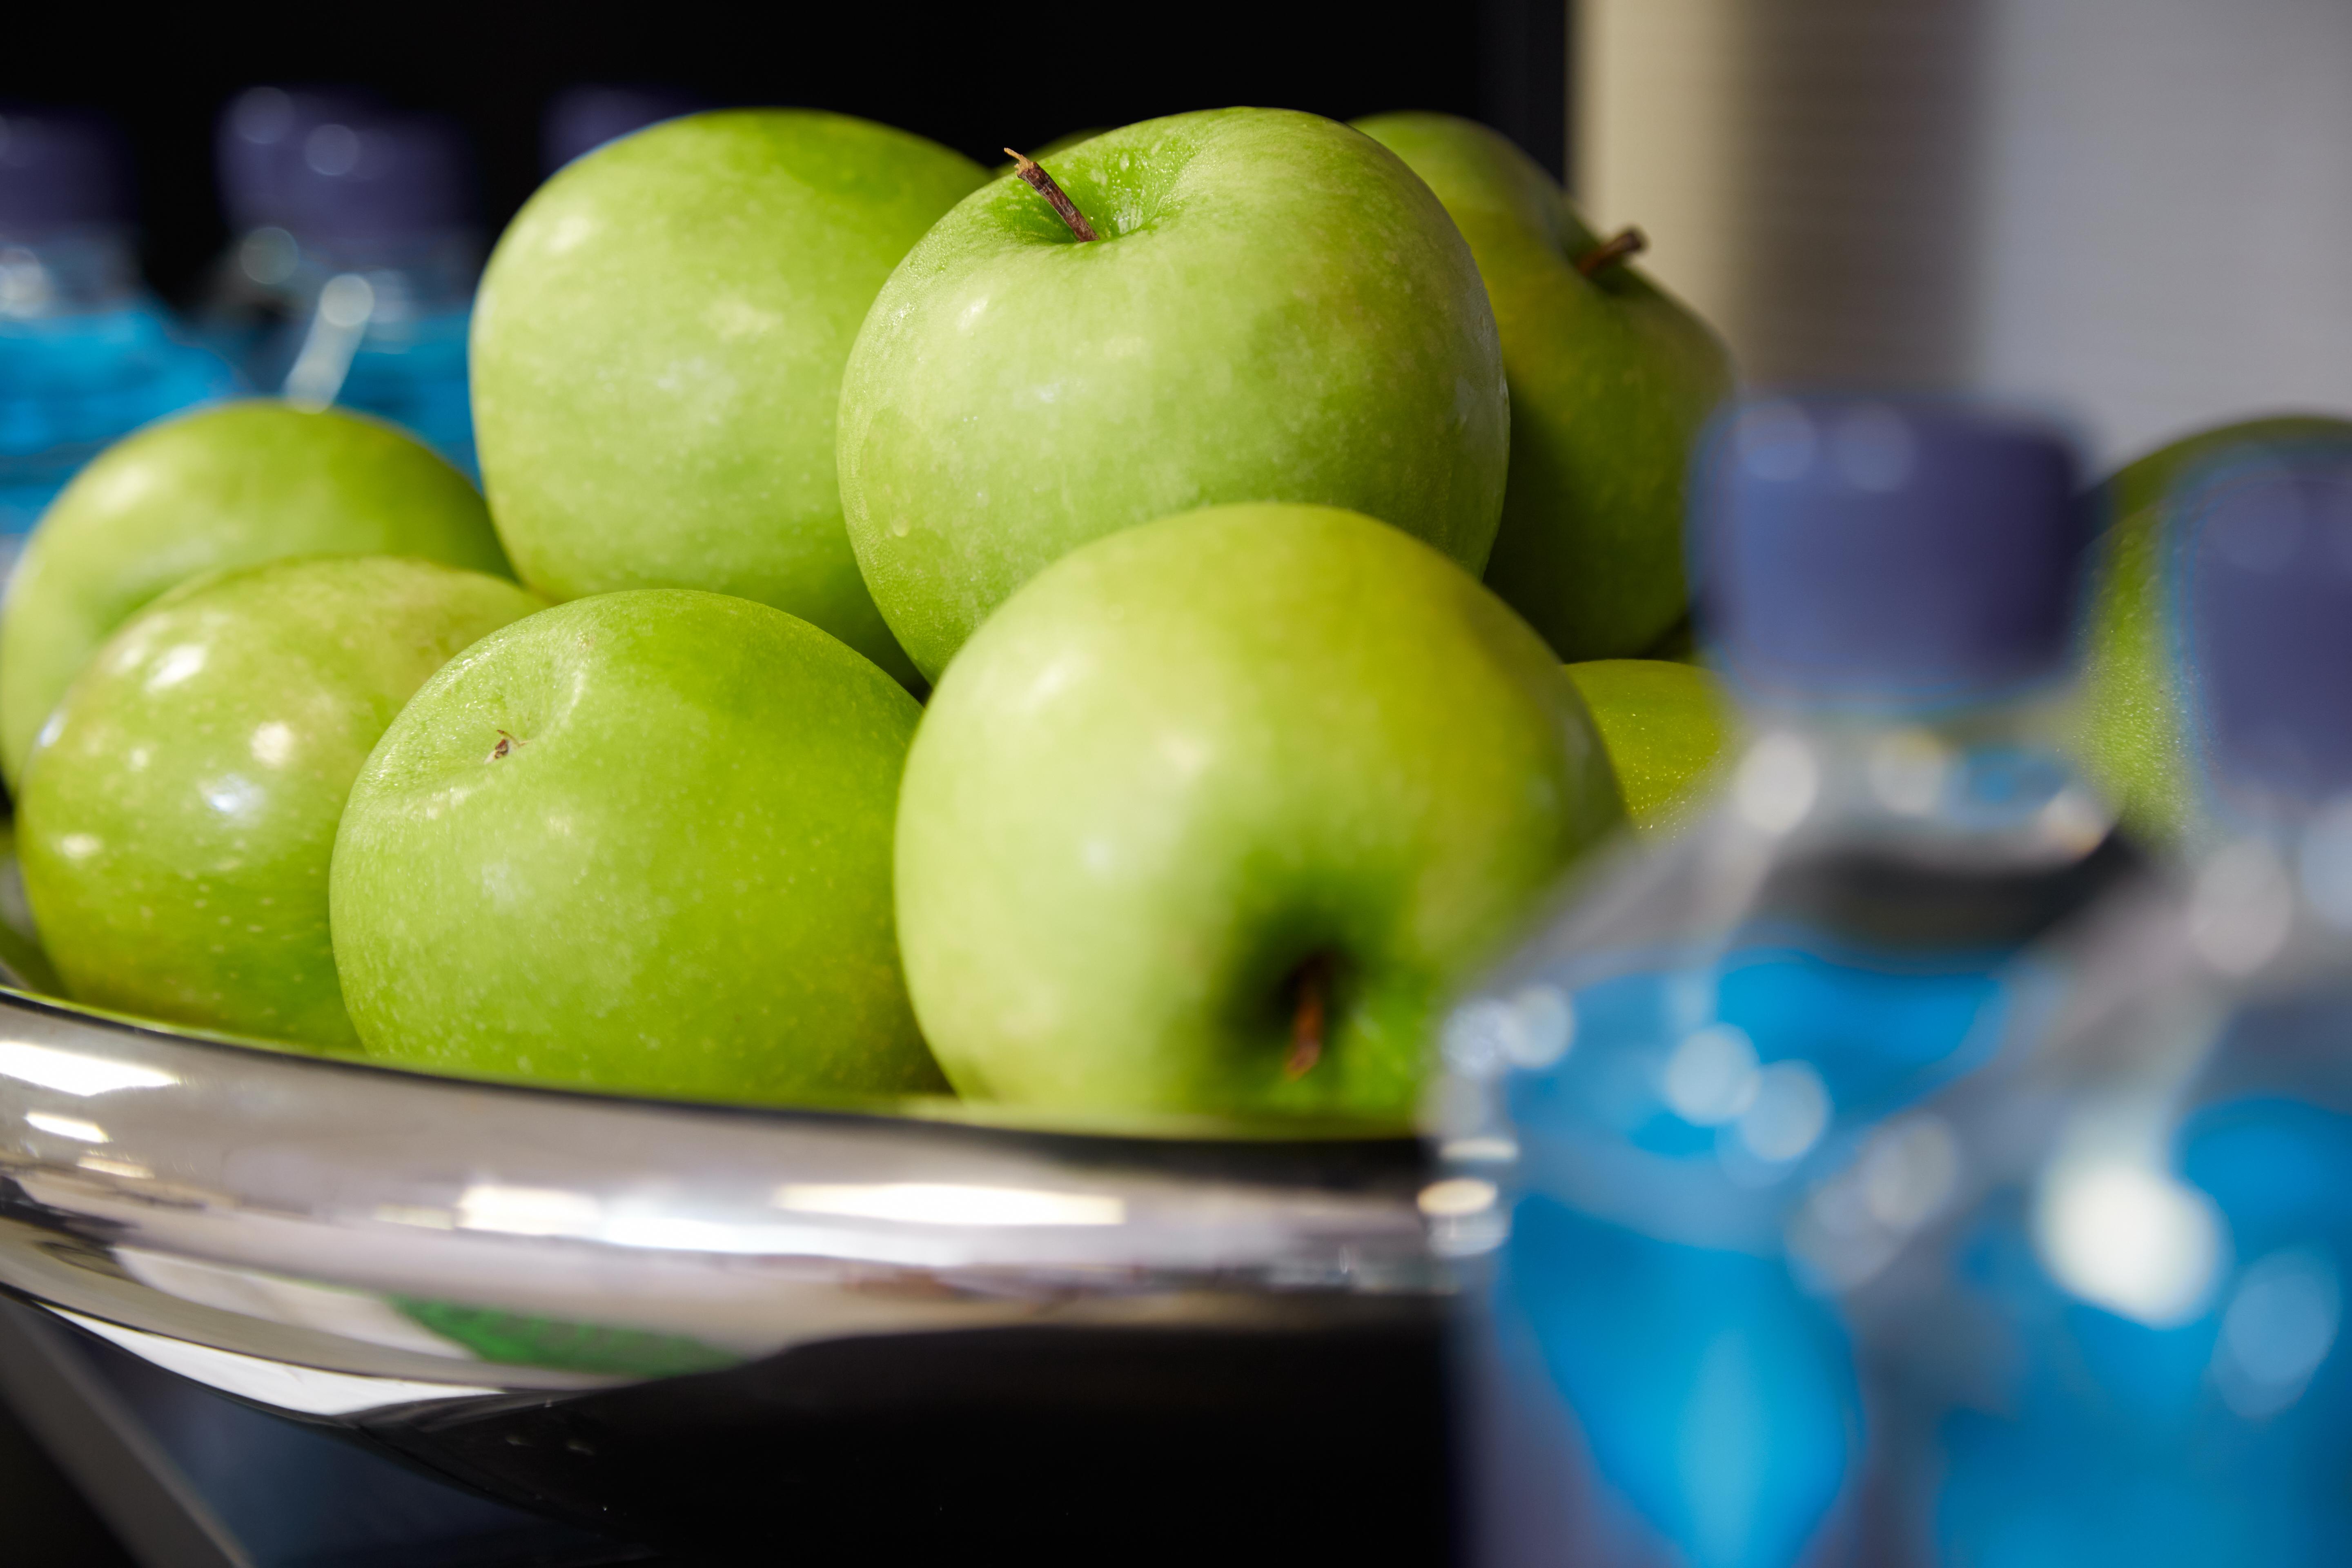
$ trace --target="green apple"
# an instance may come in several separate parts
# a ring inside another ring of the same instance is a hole
[[[652,127],[577,160],[534,194],[497,245],[476,306],[471,351],[475,420],[485,481],[499,532],[526,582],[556,600],[639,586],[696,587],[755,599],[813,622],[908,682],[916,677],[867,595],[845,535],[835,460],[835,421],[844,364],[860,324],[892,268],[942,214],[988,178],[979,164],[909,132],[817,110],[745,110],[701,114]]]
[[[1566,669],[1590,711],[1616,776],[1629,820],[1637,833],[1657,833],[1675,826],[1701,796],[1721,761],[1731,728],[1733,706],[1715,675],[1688,663],[1652,659],[1612,659],[1572,664]]]
[[[908,763],[898,810],[897,882],[901,942],[917,1013],[948,1077],[965,1096],[1066,1110],[1408,1118],[1417,1103],[1433,1013],[1471,966],[1490,956],[1582,849],[1622,820],[1613,780],[1576,689],[1529,627],[1460,567],[1421,542],[1356,513],[1305,505],[1246,504],[1202,510],[1125,531],[1073,552],[1016,593],[972,638],[937,688]]]
[[[2109,478],[2101,489],[2106,524],[2093,552],[2092,588],[2085,622],[2086,647],[2076,739],[2084,773],[2116,800],[2128,826],[2158,844],[2176,841],[2197,816],[2198,784],[2185,746],[2184,704],[2172,676],[2174,640],[2162,549],[2175,484],[2210,462],[2258,458],[2265,451],[2322,444],[2352,447],[2352,422],[2320,416],[2290,416],[2229,425],[2189,437],[2142,457]]]
[[[37,734],[76,673],[116,627],[166,590],[204,572],[300,555],[403,554],[503,576],[511,575],[479,495],[463,475],[419,442],[387,425],[343,411],[303,412],[272,401],[222,405],[148,426],[100,454],[51,505],[30,537],[0,614],[0,763],[11,789],[18,787]]]
[[[63,995],[63,986],[42,948],[24,890],[13,821],[0,823],[0,984],[49,995]]]
[[[349,787],[388,723],[430,674],[480,636],[542,606],[510,581],[412,559],[357,556],[279,562],[209,575],[172,592],[119,630],[90,662],[43,731],[20,804],[20,850],[26,891],[44,944],[69,995],[115,1011],[330,1049],[357,1045],[339,989],[328,924],[329,858]]]
[[[332,928],[347,1004],[372,1056],[427,1069],[618,1091],[761,1102],[936,1089],[941,1082],[915,1027],[898,966],[889,889],[893,816],[899,773],[920,710],[905,689],[866,658],[803,620],[741,598],[686,590],[637,590],[577,599],[488,637],[432,679],[391,728],[353,787],[334,853]]]
[[[1429,184],[1460,227],[1476,258],[1498,323],[1511,399],[1510,468],[1503,517],[1485,578],[1569,660],[1638,656],[1654,647],[1685,611],[1682,552],[1685,479],[1701,427],[1731,387],[1730,362],[1721,341],[1685,306],[1620,259],[1586,272],[1578,265],[1601,244],[1550,176],[1503,135],[1463,119],[1431,113],[1394,113],[1358,121],[1359,128],[1391,148]]]
[[[1235,108],[1156,120],[1097,135],[1055,158],[1050,173],[1100,237],[1083,243],[1036,189],[1009,174],[971,195],[940,222],[891,275],[859,335],[842,384],[840,489],[851,540],[877,604],[918,668],[933,679],[983,618],[1023,583],[1073,548],[1114,531],[1208,504],[1257,500],[1315,502],[1357,509],[1422,538],[1475,573],[1486,564],[1507,464],[1507,397],[1492,314],[1468,248],[1427,188],[1376,142],[1304,112]]]

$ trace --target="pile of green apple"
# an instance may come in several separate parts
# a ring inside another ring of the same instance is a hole
[[[1696,668],[1644,658],[1679,633],[1683,470],[1729,373],[1714,335],[1583,225],[1555,183],[1503,139],[1462,121],[1414,113],[1347,126],[1300,112],[1230,109],[1129,125],[998,175],[909,133],[819,111],[722,111],[653,127],[572,164],[532,198],[498,244],[476,309],[472,376],[486,496],[400,432],[349,415],[241,403],[150,427],[99,458],[32,537],[0,623],[0,742],[31,911],[62,990],[83,1004],[192,1027],[468,1076],[767,1103],[940,1092],[1057,1112],[1262,1114],[1395,1121],[1415,1108],[1433,1012],[1630,813],[1639,830],[1670,825],[1722,743],[1721,700]]]

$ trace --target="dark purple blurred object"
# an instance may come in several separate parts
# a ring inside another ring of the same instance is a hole
[[[475,218],[470,158],[462,135],[453,124],[433,117],[409,116],[394,119],[330,121],[312,127],[302,137],[299,154],[286,163],[287,227],[302,239],[378,241],[465,227]]]
[[[0,105],[0,233],[24,237],[67,229],[128,224],[134,218],[132,184],[123,143],[111,124],[100,116]]]
[[[368,95],[349,90],[263,88],[242,93],[223,115],[217,147],[225,207],[236,227],[281,226],[306,241],[373,241],[467,227],[476,217],[471,163],[463,136],[453,124],[436,117],[387,114]]]
[[[2173,510],[2175,590],[2182,598],[2179,657],[2211,782],[2226,805],[2260,807],[2267,799],[2310,805],[2352,791],[2352,446],[2335,444],[2225,462],[2188,478]]]
[[[693,94],[670,89],[584,84],[565,89],[550,101],[541,123],[542,167],[551,174],[572,161],[612,141],[646,126],[710,107],[708,101]]]
[[[234,232],[287,224],[289,168],[299,159],[305,137],[319,125],[333,122],[348,124],[381,115],[380,101],[365,89],[342,87],[285,87],[263,85],[242,91],[221,112],[215,133],[215,164],[224,211]]]
[[[1915,401],[1806,395],[1749,398],[1720,421],[1703,450],[1691,543],[1700,630],[1744,696],[1813,707],[1913,708],[1989,700],[2058,675],[2065,665],[2087,526],[2072,447],[2051,429]]]

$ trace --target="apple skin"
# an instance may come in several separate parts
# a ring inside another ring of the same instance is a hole
[[[1615,775],[1632,827],[1643,836],[1669,832],[1685,819],[1720,764],[1734,724],[1734,705],[1719,679],[1707,670],[1685,662],[1653,659],[1612,659],[1572,664],[1566,668],[1594,721]]]
[[[1006,602],[950,666],[929,705],[900,791],[897,872],[900,935],[917,1014],[949,1078],[964,1096],[1065,1110],[1404,1121],[1417,1107],[1433,1016],[1457,983],[1516,929],[1578,854],[1622,820],[1614,782],[1576,689],[1531,629],[1459,566],[1401,531],[1335,508],[1256,503],[1208,510],[1124,531],[1066,555]],[[1312,1068],[1288,1077],[1295,973],[1318,954],[1334,965],[1326,1047]]]
[[[462,474],[415,438],[381,421],[339,409],[307,413],[270,400],[215,406],[147,426],[101,453],[53,502],[31,535],[0,614],[0,766],[12,791],[18,786],[36,736],[77,672],[116,627],[167,589],[207,571],[305,555],[402,554],[500,576],[512,576],[480,496]]]
[[[508,580],[407,558],[362,557],[292,560],[213,574],[181,586],[120,629],[77,679],[34,755],[20,804],[19,847],[27,896],[46,949],[70,997],[115,1010],[226,1032],[333,1049],[358,1046],[339,990],[327,916],[330,855],[347,791],[385,727],[426,678],[477,637],[541,607],[540,600]]]
[[[920,709],[894,679],[837,639],[785,613],[740,598],[687,590],[635,590],[569,602],[484,639],[428,682],[385,735],[352,790],[334,853],[333,938],[352,1015],[373,1058],[436,1071],[625,1092],[770,1102],[936,1090],[942,1083],[916,1029],[898,964],[889,868],[897,784]]]
[[[1428,183],[1458,225],[1475,258],[1496,317],[1511,395],[1510,473],[1503,516],[1485,578],[1570,661],[1630,657],[1650,650],[1685,611],[1683,558],[1685,473],[1706,419],[1732,388],[1729,355],[1718,337],[1684,305],[1622,261],[1584,278],[1573,262],[1600,242],[1550,175],[1503,135],[1469,121],[1433,113],[1397,113],[1356,121],[1361,131],[1390,147]]]
[[[689,586],[752,598],[814,622],[909,683],[917,677],[868,598],[844,532],[835,459],[835,417],[849,346],[890,270],[942,214],[988,178],[978,163],[918,136],[846,116],[799,109],[705,112],[652,127],[578,159],[534,194],[497,245],[475,309],[471,363],[475,416],[485,482],[499,531],[526,582],[555,600],[640,586]]]
[[[1104,237],[1081,245],[1038,193],[1009,174],[966,197],[902,261],[866,319],[842,384],[840,487],[851,540],[873,597],[918,668],[932,679],[990,611],[1042,568],[1090,539],[1173,513],[1226,501],[1303,501],[1357,509],[1424,540],[1475,573],[1486,562],[1507,470],[1507,397],[1493,317],[1468,248],[1427,188],[1385,148],[1336,122],[1295,111],[1234,108],[1155,120],[1094,136],[1051,160],[1050,171]]]
[[[2294,416],[2232,424],[2193,435],[2142,456],[2104,481],[2098,499],[2106,521],[2091,554],[2091,586],[2084,623],[2085,657],[2074,742],[2084,773],[2116,804],[2126,825],[2145,839],[2163,846],[2178,843],[2199,820],[2200,784],[2186,742],[2185,703],[2172,674],[2175,641],[2163,557],[2174,484],[2208,462],[2258,458],[2263,451],[2323,445],[2352,450],[2352,422],[2319,416]]]

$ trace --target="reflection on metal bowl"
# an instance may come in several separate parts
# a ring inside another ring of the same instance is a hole
[[[850,1112],[710,1108],[473,1083],[193,1038],[0,992],[0,1286],[156,1364],[282,1415],[331,1424],[491,1494],[616,1533],[697,1552],[815,1542],[1112,1541],[1149,1520],[1150,1554],[1235,1540],[1441,1548],[1444,1487],[1436,1331],[1444,1284],[1416,1205],[1425,1169],[1413,1142],[1119,1137]]]

